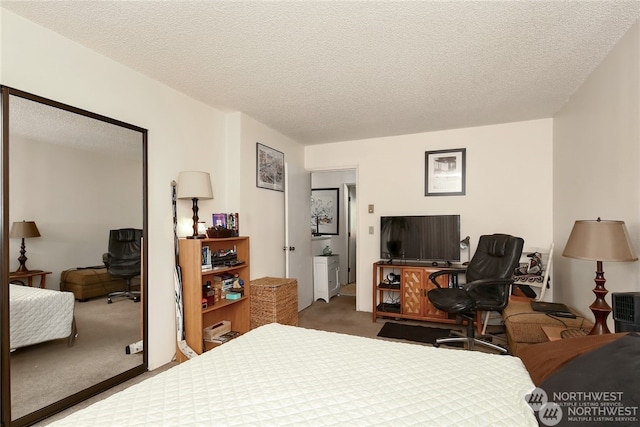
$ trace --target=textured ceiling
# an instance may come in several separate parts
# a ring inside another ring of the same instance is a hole
[[[639,1],[428,1],[394,2],[296,1],[260,2],[164,1],[15,2],[2,0],[1,6],[221,110],[241,111],[304,144],[309,144],[403,134],[550,117],[555,114],[640,15]]]
[[[10,134],[12,143],[20,143],[20,139],[26,139],[42,143],[62,145],[66,147],[103,154],[107,154],[138,161],[142,160],[142,146],[143,140],[140,132],[91,118],[65,110],[46,105],[16,96],[10,96],[9,107]]]

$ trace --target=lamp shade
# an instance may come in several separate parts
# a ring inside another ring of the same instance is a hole
[[[460,241],[460,248],[462,249],[466,249],[469,247],[470,243],[470,236],[466,236],[463,240]]]
[[[34,221],[22,221],[18,222],[13,222],[10,232],[10,238],[26,238],[39,237],[41,236],[37,227]]]
[[[624,221],[606,220],[601,220],[579,220],[575,222],[563,253],[564,257],[595,261],[634,261],[638,259],[631,245],[626,227]]]
[[[213,199],[213,196],[211,184],[210,174],[206,172],[192,171],[184,171],[179,173],[177,185],[177,197],[180,199]]]

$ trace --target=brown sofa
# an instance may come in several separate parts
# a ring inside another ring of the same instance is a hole
[[[503,316],[509,349],[512,355],[518,356],[525,347],[535,344],[550,341],[541,327],[546,326],[555,326],[576,329],[581,329],[587,334],[593,326],[592,322],[578,315],[575,319],[569,318],[561,318],[550,316],[542,312],[534,311],[531,307],[531,300],[523,300],[515,299],[511,300],[503,312]]]
[[[113,277],[108,273],[106,268],[82,268],[78,269],[72,269],[66,270],[61,273],[60,284],[60,290],[73,292],[76,299],[80,301],[84,301],[88,299],[107,295],[111,292],[121,291],[125,289],[126,283],[123,279]],[[132,279],[132,289],[139,288],[139,278]]]

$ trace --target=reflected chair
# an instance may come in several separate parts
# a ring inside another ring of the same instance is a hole
[[[518,265],[524,242],[522,238],[512,236],[504,234],[495,234],[480,236],[477,250],[465,270],[454,271],[443,270],[430,274],[429,279],[438,287],[429,291],[427,295],[432,304],[438,309],[455,315],[458,320],[467,322],[467,336],[442,338],[436,340],[435,346],[445,343],[453,343],[460,342],[467,343],[468,350],[473,350],[475,344],[483,345],[503,353],[508,353],[506,349],[490,342],[482,340],[475,336],[474,322],[479,311],[496,311],[501,312],[507,306],[515,269]],[[437,281],[437,277],[444,274],[460,274],[465,274],[466,283],[450,288],[442,288]]]
[[[110,230],[108,252],[103,255],[103,261],[109,274],[114,277],[124,279],[126,285],[123,291],[108,293],[108,303],[112,303],[112,298],[121,297],[125,297],[131,299],[137,303],[140,299],[140,292],[132,291],[131,286],[132,279],[140,275],[141,269],[141,246],[142,230],[131,228]]]

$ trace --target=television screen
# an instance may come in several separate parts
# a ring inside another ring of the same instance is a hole
[[[382,259],[395,260],[438,261],[460,261],[460,215],[432,215],[428,216],[381,216],[381,238],[380,255]]]

